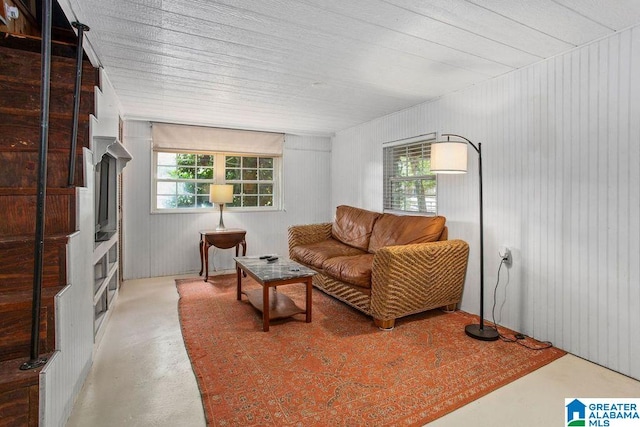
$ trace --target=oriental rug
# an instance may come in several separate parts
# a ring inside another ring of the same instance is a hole
[[[262,332],[262,316],[246,300],[236,301],[236,275],[212,276],[207,283],[200,278],[175,280],[179,295],[179,314],[184,340],[198,383],[208,424],[214,426],[241,425],[270,426],[422,426],[566,354],[557,348],[533,351],[516,344],[500,341],[488,342],[478,341],[465,335],[464,326],[478,321],[477,317],[461,311],[447,313],[435,310],[398,319],[392,331],[381,331],[375,327],[371,318],[313,288],[313,322],[305,323],[303,314],[287,319],[272,321],[269,332]],[[304,286],[295,284],[278,287],[278,291],[290,296],[300,307],[304,307]],[[259,287],[253,280],[244,278],[243,289]],[[527,339],[533,347],[540,343]]]

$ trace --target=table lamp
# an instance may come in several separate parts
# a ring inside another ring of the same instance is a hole
[[[231,203],[233,200],[233,185],[227,184],[210,184],[210,193],[209,198],[210,202],[218,204],[220,211],[219,225],[216,227],[216,231],[222,231],[226,229],[223,220],[223,208],[225,203]]]

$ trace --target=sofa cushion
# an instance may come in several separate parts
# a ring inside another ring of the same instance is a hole
[[[344,244],[334,239],[330,239],[316,243],[296,246],[291,250],[291,255],[293,259],[307,265],[320,269],[322,269],[323,264],[327,259],[340,256],[348,256],[365,254],[366,252]]]
[[[332,237],[337,240],[350,246],[366,251],[368,250],[370,243],[370,238],[375,222],[381,214],[376,212],[369,211],[349,206],[342,205],[337,207],[335,220],[332,226]]]
[[[323,268],[325,273],[340,281],[367,288],[371,288],[371,274],[374,254],[365,254],[361,255],[336,257],[328,259],[323,263]]]
[[[383,214],[376,221],[372,232],[368,251],[374,253],[379,249],[386,246],[422,243],[438,241],[443,231],[446,221],[445,217],[439,216],[428,217],[426,216],[410,216],[387,214]]]

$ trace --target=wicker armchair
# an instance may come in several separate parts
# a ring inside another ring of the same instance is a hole
[[[308,265],[300,257],[296,247],[316,244],[332,238],[332,223],[293,226],[288,229],[289,257],[308,266],[319,272],[312,280],[315,287],[373,317],[376,325],[383,329],[392,329],[395,324],[395,319],[420,312],[441,307],[452,309],[460,302],[465,278],[469,249],[467,243],[461,240],[448,240],[423,243],[387,246],[377,249],[374,254],[371,269],[371,287],[364,287],[345,282],[334,277],[318,266]]]

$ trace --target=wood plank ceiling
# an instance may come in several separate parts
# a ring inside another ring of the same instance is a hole
[[[79,21],[92,27],[85,37],[92,58],[104,67],[121,101],[125,118],[324,135],[427,101],[567,51],[640,22],[640,0],[151,0],[58,0],[70,21]]]

